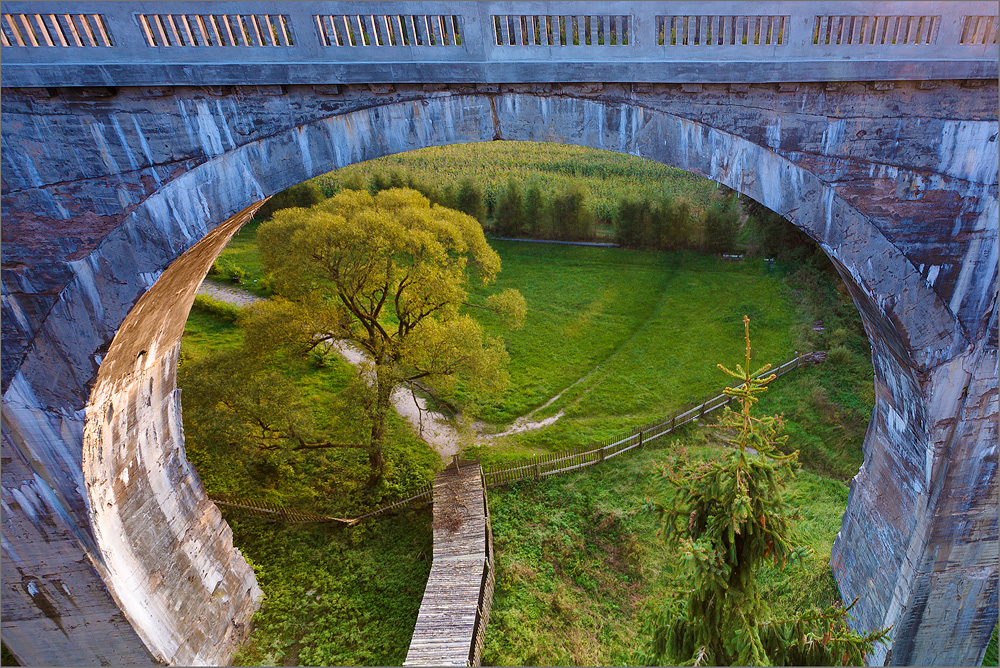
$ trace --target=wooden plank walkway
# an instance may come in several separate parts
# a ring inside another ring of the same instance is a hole
[[[465,665],[478,664],[482,633],[492,600],[492,555],[487,506],[479,464],[470,462],[457,469],[452,466],[435,476],[433,522],[434,557],[411,642],[404,665]]]

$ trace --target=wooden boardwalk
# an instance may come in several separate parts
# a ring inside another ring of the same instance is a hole
[[[474,462],[467,462],[456,469],[453,465],[436,476],[434,486],[433,530],[434,556],[411,642],[404,665],[478,665],[483,636],[492,602],[493,579],[492,538],[487,504],[480,466]]]

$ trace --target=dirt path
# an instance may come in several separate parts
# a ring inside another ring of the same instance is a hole
[[[393,405],[397,412],[411,423],[422,439],[432,446],[441,456],[443,460],[448,461],[458,452],[461,442],[460,435],[443,414],[426,409],[426,400],[417,396],[409,388],[397,388],[392,397]],[[234,286],[225,286],[204,280],[197,294],[204,294],[215,299],[240,306],[246,306],[263,299]],[[345,342],[340,342],[335,347],[337,352],[347,361],[356,367],[360,367],[365,358],[363,352]]]
[[[400,387],[393,393],[392,400],[395,410],[411,423],[421,438],[435,449],[446,462],[459,452],[463,440],[458,430],[442,413],[428,409],[426,399],[415,394],[409,387]],[[197,293],[238,306],[247,306],[263,299],[238,287],[222,285],[205,280]],[[563,416],[562,410],[557,415],[538,421],[530,419],[535,413],[559,398],[559,395],[526,416],[519,418],[505,431],[489,435],[477,434],[475,440],[487,443],[498,437],[542,428],[553,423]],[[365,361],[365,353],[345,341],[341,341],[333,347],[344,359],[357,368]]]

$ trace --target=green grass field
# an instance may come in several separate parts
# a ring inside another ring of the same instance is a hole
[[[870,352],[857,311],[822,256],[775,268],[753,260],[734,263],[691,252],[664,253],[603,248],[492,241],[504,264],[496,285],[470,295],[474,303],[496,289],[518,288],[528,300],[528,318],[522,330],[506,331],[488,312],[470,310],[488,332],[504,337],[510,356],[510,386],[501,399],[485,405],[457,389],[440,397],[445,404],[475,414],[485,432],[498,432],[520,416],[563,417],[544,429],[496,439],[465,451],[487,463],[590,444],[670,413],[716,393],[730,380],[715,367],[743,362],[743,314],[750,315],[756,365],[782,362],[796,350],[830,350],[829,362],[796,371],[774,382],[760,409],[785,416],[790,448],[799,449],[803,470],[793,484],[793,501],[800,507],[799,538],[816,552],[804,566],[759,576],[768,601],[779,613],[834,601],[838,595],[827,563],[847,497],[846,481],[857,472],[873,398]],[[651,468],[684,447],[689,457],[708,457],[719,451],[709,431],[693,425],[605,466],[490,491],[497,559],[497,591],[483,659],[485,665],[624,664],[638,662],[650,617],[679,586],[678,556],[665,551],[642,499],[658,494]],[[250,641],[237,660],[245,664],[395,664],[404,657],[430,562],[430,515],[425,508],[385,517],[349,530],[333,527],[282,527],[231,515],[237,544],[253,562],[267,597]],[[441,187],[473,175],[493,198],[511,175],[524,183],[534,178],[552,188],[580,180],[591,189],[591,207],[601,217],[624,195],[663,189],[703,209],[715,192],[714,183],[633,157],[565,146],[495,143],[427,149],[350,167],[317,179],[330,192],[349,179],[397,169]],[[238,456],[189,441],[189,453],[211,492],[249,493],[320,512],[348,512],[359,505],[361,464],[342,453]],[[345,419],[343,390],[355,371],[336,358],[322,368],[284,357],[274,362],[305,391],[318,410],[317,422],[333,425]],[[398,479],[389,488],[401,491],[429,478],[438,457],[398,418],[392,420],[388,457]],[[187,359],[239,342],[239,333],[230,322],[193,310],[181,349]],[[263,296],[269,292],[254,242],[257,222],[249,224],[225,248],[218,264],[232,263],[247,271],[243,287]]]
[[[681,584],[680,555],[666,549],[657,535],[654,516],[644,511],[643,499],[661,495],[654,481],[653,465],[677,452],[678,443],[662,441],[612,464],[537,481],[526,481],[489,492],[497,561],[497,585],[483,658],[483,665],[640,665],[651,616]],[[801,504],[801,519],[796,527],[802,540],[816,551],[804,564],[781,571],[769,568],[760,576],[763,592],[775,613],[783,614],[812,605],[827,605],[839,598],[827,563],[848,490],[841,484],[804,471],[792,484],[792,503]],[[709,457],[718,451],[706,446],[702,431],[690,429],[677,440],[690,447],[687,457]]]
[[[756,262],[731,263],[695,253],[661,253],[618,249],[492,241],[502,258],[503,269],[494,289],[517,288],[526,296],[529,309],[525,327],[513,333],[499,328],[488,316],[480,318],[490,331],[505,337],[510,355],[511,385],[500,403],[488,407],[479,418],[500,427],[562,395],[535,415],[540,419],[564,410],[567,422],[578,421],[600,431],[604,421],[612,432],[665,415],[704,395],[718,390],[727,378],[714,367],[719,359],[732,364],[740,359],[743,314],[751,315],[755,349],[762,360],[781,361],[793,353],[790,331],[795,312],[787,286]]]

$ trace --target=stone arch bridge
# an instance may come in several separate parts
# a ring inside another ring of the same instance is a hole
[[[825,249],[855,299],[872,345],[876,403],[831,564],[845,600],[860,596],[860,626],[893,625],[893,643],[869,658],[874,664],[978,664],[997,617],[997,368],[998,164],[996,3],[984,2],[411,2],[55,2],[7,1],[0,12],[2,104],[2,452],[3,640],[21,662],[44,664],[225,663],[244,634],[260,593],[251,570],[232,545],[231,534],[185,457],[175,374],[180,335],[197,286],[223,245],[267,196],[331,169],[401,151],[460,142],[519,140],[564,142],[635,154],[716,179],[789,218]]]

